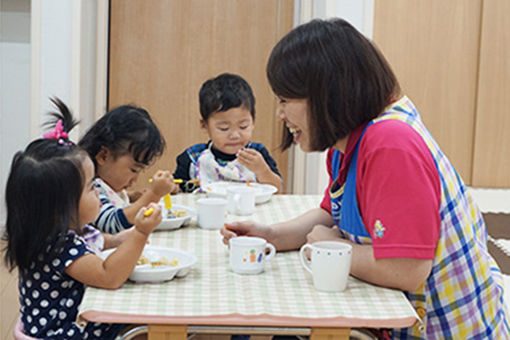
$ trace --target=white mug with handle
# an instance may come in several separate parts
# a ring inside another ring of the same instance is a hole
[[[207,229],[221,229],[224,225],[227,205],[227,201],[225,199],[217,198],[202,198],[197,201],[197,221],[200,228]]]
[[[276,250],[274,246],[262,238],[249,236],[237,236],[239,237],[234,237],[229,240],[230,252],[229,258],[230,260],[230,265],[233,271],[240,274],[258,274],[264,271],[265,263],[269,262],[276,254]],[[266,249],[271,251],[266,255]]]
[[[301,247],[299,255],[302,264],[305,269],[312,274],[313,284],[317,290],[329,292],[339,292],[345,290],[349,276],[350,270],[352,251],[352,246],[348,244],[338,241],[321,241],[311,244],[306,244]],[[311,256],[311,260],[306,259],[306,249],[309,249]]]
[[[228,212],[232,214],[243,215],[249,215],[254,213],[255,209],[255,197],[258,191],[256,189],[246,186],[229,186],[226,190],[227,194],[228,206]]]

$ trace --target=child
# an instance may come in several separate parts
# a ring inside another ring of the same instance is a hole
[[[7,217],[6,226],[7,243],[5,261],[11,271],[18,266],[21,312],[21,318],[25,332],[36,338],[69,339],[114,339],[124,325],[89,323],[83,328],[75,322],[86,285],[115,290],[126,280],[135,266],[150,233],[161,222],[161,208],[155,204],[149,205],[155,209],[151,216],[143,216],[148,207],[141,208],[135,219],[135,227],[124,233],[113,236],[109,235],[100,242],[105,248],[118,247],[104,262],[85,241],[95,229],[82,227],[96,218],[99,212],[99,202],[98,193],[93,184],[94,174],[94,165],[87,153],[69,140],[67,134],[74,124],[69,115],[62,115],[54,131],[29,144],[27,148],[14,156],[6,188]],[[53,100],[60,108],[63,104],[59,101]],[[91,239],[97,239],[102,236],[95,234]]]
[[[149,189],[144,191],[138,199],[130,204],[130,200],[125,191],[138,179],[139,173],[152,163],[164,150],[165,142],[159,131],[146,110],[129,105],[125,105],[116,108],[107,113],[92,126],[80,140],[79,145],[88,152],[94,163],[96,176],[95,185],[99,190],[99,195],[102,206],[99,216],[93,224],[96,228],[108,233],[116,233],[132,226],[135,217],[140,208],[152,202],[158,202],[162,196],[176,190],[177,185],[173,183],[171,174],[167,171],[158,171],[149,185]]]
[[[255,100],[250,86],[244,79],[237,75],[224,73],[215,78],[207,80],[201,87],[199,96],[201,120],[200,124],[207,132],[211,141],[207,143],[196,144],[190,147],[177,157],[177,166],[173,177],[185,180],[180,186],[181,191],[190,192],[195,189],[192,179],[199,179],[202,186],[208,183],[216,181],[247,181],[271,184],[281,191],[282,181],[276,163],[263,144],[250,142],[254,128],[255,112]]]

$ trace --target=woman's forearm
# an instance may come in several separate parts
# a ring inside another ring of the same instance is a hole
[[[370,245],[362,245],[350,243],[353,247],[351,267],[351,274],[358,278],[376,285],[408,291],[415,291],[424,282],[430,273],[432,266],[432,260],[426,259],[402,258],[390,258],[376,259],[373,254],[373,247]]]
[[[269,241],[275,246],[277,250],[281,251],[298,249],[300,247],[306,242],[306,235],[312,230],[314,226],[319,224],[329,226],[333,225],[334,221],[331,215],[326,210],[319,208],[315,208],[291,220],[271,225],[271,232]]]

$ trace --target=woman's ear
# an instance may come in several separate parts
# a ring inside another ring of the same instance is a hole
[[[98,165],[103,165],[106,161],[110,155],[110,153],[109,149],[105,147],[101,147],[101,148],[97,154],[96,154],[95,158]]]
[[[200,119],[200,126],[202,129],[206,129],[207,127],[207,123],[202,119]]]

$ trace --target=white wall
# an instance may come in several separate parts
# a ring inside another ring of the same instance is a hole
[[[49,1],[33,0],[1,0],[1,29],[0,92],[1,96],[0,127],[0,187],[1,193],[0,226],[5,224],[4,188],[13,154],[27,145],[29,141],[40,137],[43,131],[42,125],[47,119],[47,112],[55,109],[48,98],[57,96],[69,106],[80,123],[71,134],[71,139],[77,142],[81,131],[85,130],[95,121],[96,45],[96,14],[97,2],[102,0],[53,0]]]
[[[5,186],[13,154],[24,147],[30,139],[30,22],[30,0],[20,0],[16,2],[12,1],[2,2],[0,9],[0,131],[0,234],[2,233],[5,222]]]

